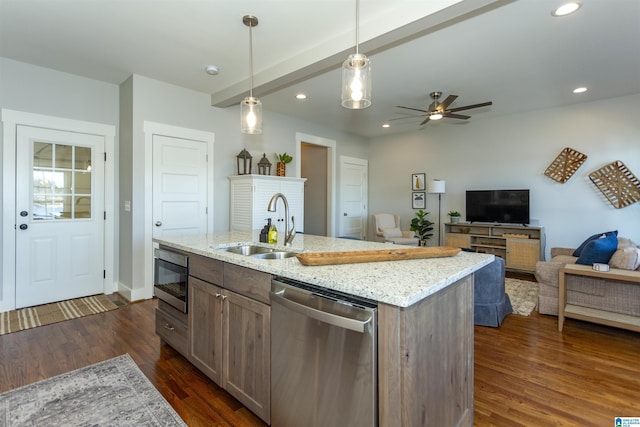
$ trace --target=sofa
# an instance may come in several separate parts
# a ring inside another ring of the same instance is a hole
[[[566,275],[567,295],[567,304],[571,304],[635,316],[640,316],[640,285],[631,285],[613,280],[584,276]],[[587,240],[577,249],[556,247],[551,249],[551,261],[537,261],[535,276],[539,284],[538,311],[542,314],[558,316],[558,293],[559,271],[564,265],[576,263],[590,265],[588,258],[586,263],[580,257],[585,255],[575,252],[582,247],[586,247]],[[613,269],[629,270],[640,277],[640,247],[628,238],[618,237],[615,231],[616,246],[612,248],[612,254],[606,263]]]

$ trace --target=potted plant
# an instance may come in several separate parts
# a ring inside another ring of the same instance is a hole
[[[453,211],[449,211],[448,215],[450,216],[450,221],[455,224],[459,223],[460,218],[461,216],[460,212],[451,210]]]
[[[291,162],[293,158],[285,152],[281,154],[276,154],[276,176],[285,176],[286,174],[286,164]]]
[[[434,229],[432,228],[433,223],[426,218],[429,213],[422,210],[419,210],[416,215],[411,221],[411,225],[410,230],[415,232],[419,239],[418,246],[426,246],[427,240],[434,234],[430,232]]]

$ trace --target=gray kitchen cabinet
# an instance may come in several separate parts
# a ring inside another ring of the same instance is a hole
[[[189,343],[188,359],[201,371],[266,422],[270,423],[270,310],[268,295],[270,288],[271,275],[250,269],[199,256],[191,257],[188,295]]]

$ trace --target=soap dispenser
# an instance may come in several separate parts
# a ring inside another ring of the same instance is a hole
[[[268,243],[268,236],[269,230],[271,226],[271,219],[269,218],[267,223],[262,229],[260,232],[259,238],[259,242],[264,243]]]
[[[268,238],[268,243],[273,244],[277,244],[278,240],[278,232],[276,226],[271,224],[271,219],[268,220],[269,225]]]

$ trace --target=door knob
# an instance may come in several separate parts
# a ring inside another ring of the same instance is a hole
[[[28,229],[28,225],[26,224],[22,224],[18,227],[22,230],[24,230]]]
[[[348,216],[348,213],[344,212],[343,215],[343,216],[347,217],[345,216]]]
[[[162,222],[161,221],[157,221],[155,224],[155,226],[159,227],[162,226]]]

